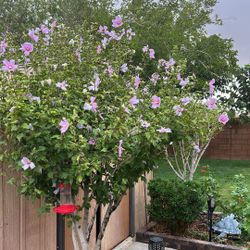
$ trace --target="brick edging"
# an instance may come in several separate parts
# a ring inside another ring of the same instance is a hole
[[[147,226],[140,230],[136,233],[136,241],[146,243],[148,243],[150,237],[154,236],[158,236],[163,238],[165,242],[165,246],[167,247],[176,249],[181,250],[242,250],[247,248],[231,246],[220,244],[213,243],[211,242],[192,239],[176,236],[162,234],[158,233],[150,232],[150,229],[157,223],[152,222],[147,225]]]

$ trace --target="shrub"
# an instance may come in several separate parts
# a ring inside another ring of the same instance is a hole
[[[149,184],[149,194],[151,198],[151,203],[148,208],[149,214],[151,219],[157,222],[162,222],[166,223],[172,234],[176,234],[183,233],[190,224],[196,220],[202,210],[204,203],[205,199],[202,188],[201,184],[194,182],[182,182],[178,180],[163,180],[158,179],[152,180]]]
[[[199,179],[200,184],[201,183],[204,195],[207,198],[205,199],[210,199],[208,198],[213,197],[214,198],[216,202],[216,206],[220,205],[221,200],[220,199],[220,195],[219,193],[220,187],[217,181],[214,177],[212,173],[210,171],[209,166],[204,166],[202,170],[201,169],[202,173],[206,173]],[[206,211],[207,209],[207,203],[204,204],[204,207]]]
[[[233,213],[241,224],[241,228],[243,232],[243,236],[245,236],[249,237],[250,235],[250,189],[249,184],[247,184],[246,178],[244,175],[240,174],[241,175],[235,175],[234,178],[234,183],[229,202],[227,200],[223,207],[225,213],[229,214]]]

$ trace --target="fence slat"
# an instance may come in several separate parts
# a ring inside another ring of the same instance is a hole
[[[5,168],[5,173],[6,173],[8,177],[3,177],[3,220],[4,226],[3,231],[4,229],[3,236],[4,234],[3,241],[3,250],[19,250],[20,248],[20,213],[19,214],[20,208],[20,197],[17,192],[17,188],[13,185],[8,184],[7,182],[8,178],[13,176],[17,177],[17,175],[12,173],[14,172],[7,168]]]

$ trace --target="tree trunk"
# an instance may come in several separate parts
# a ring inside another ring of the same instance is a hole
[[[81,230],[81,226],[79,222],[74,221],[73,224],[74,237],[75,237],[75,234],[78,241],[76,242],[79,242],[80,248],[82,250],[87,250],[89,249],[87,240],[86,239],[82,229]],[[74,249],[77,250],[78,250],[78,248]],[[73,235],[72,236],[73,238]]]

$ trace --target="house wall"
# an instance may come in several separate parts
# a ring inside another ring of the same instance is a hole
[[[204,156],[205,158],[216,159],[240,160],[250,160],[250,123],[246,124],[228,126],[212,140]]]

